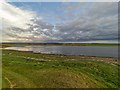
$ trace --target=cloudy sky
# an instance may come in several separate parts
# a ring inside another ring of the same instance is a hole
[[[5,42],[108,42],[116,42],[118,38],[118,3],[116,2],[76,2],[72,3],[68,2],[21,2],[9,2],[2,1],[4,2],[0,3],[2,7],[0,10],[0,18],[2,18],[2,22],[0,22],[0,26],[2,27],[2,41]]]

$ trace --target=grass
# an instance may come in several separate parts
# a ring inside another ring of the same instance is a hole
[[[3,50],[2,57],[3,71],[2,69],[3,75],[2,79],[3,84],[2,85],[3,88],[118,88],[119,85],[118,80],[118,66],[114,64],[112,64],[118,60],[115,58],[102,58],[94,57],[74,56],[70,56],[54,55],[38,54],[34,54],[30,52],[24,52],[8,50]]]

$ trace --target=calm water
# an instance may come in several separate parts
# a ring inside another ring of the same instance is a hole
[[[8,47],[5,49],[9,49],[23,51],[33,51],[35,53],[42,53],[53,54],[57,54],[72,55],[80,55],[91,56],[95,56],[110,57],[118,57],[118,47],[116,46],[107,46],[109,47],[105,46],[26,46],[24,47]]]

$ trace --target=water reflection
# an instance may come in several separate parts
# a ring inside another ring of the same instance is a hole
[[[4,49],[12,50],[25,51],[32,51],[34,50],[30,47],[8,47]]]
[[[116,46],[108,46],[110,47],[104,46],[26,46],[24,47],[8,47],[5,49],[9,49],[23,51],[33,51],[33,53],[38,53],[53,54],[57,54],[72,55],[80,55],[91,56],[95,56],[110,57],[118,57],[118,47]]]

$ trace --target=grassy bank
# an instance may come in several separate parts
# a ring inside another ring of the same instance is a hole
[[[117,61],[117,58],[105,58],[77,56],[69,56],[55,55],[35,54],[34,54],[30,52],[23,52],[17,51],[3,50],[3,55],[2,53],[3,59],[2,58],[3,68],[3,88],[61,88],[65,87],[75,88],[118,88],[118,66],[116,65]]]

